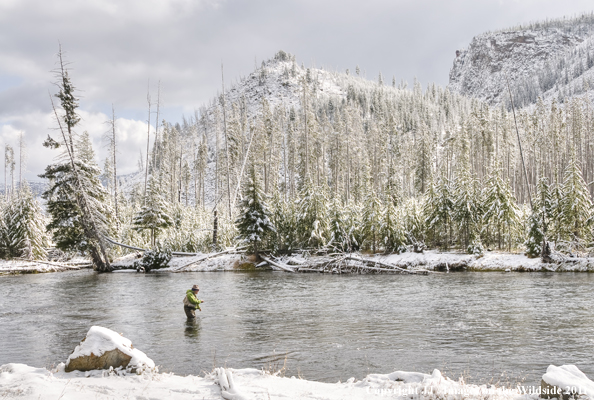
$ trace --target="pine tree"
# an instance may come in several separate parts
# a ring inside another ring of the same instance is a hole
[[[411,244],[415,251],[419,252],[423,250],[425,246],[424,241],[424,225],[422,215],[422,206],[417,199],[411,198],[403,205],[402,209],[403,219],[402,217],[404,231],[407,238],[407,243]]]
[[[406,235],[403,228],[402,218],[390,196],[385,202],[386,204],[383,211],[380,232],[383,244],[386,252],[393,252],[398,254],[406,251]]]
[[[538,257],[542,254],[542,246],[545,236],[543,232],[541,221],[541,216],[539,212],[531,212],[528,222],[528,229],[527,240],[523,243],[526,247],[526,254],[529,258],[533,258]]]
[[[524,244],[526,247],[526,255],[531,258],[540,256],[543,250],[542,246],[546,239],[549,229],[549,227],[553,213],[553,202],[547,178],[542,176],[538,181],[536,197],[534,203],[534,207],[530,215],[528,222],[528,229],[527,238]]]
[[[136,231],[141,231],[146,229],[150,229],[150,239],[151,247],[154,248],[156,244],[156,238],[161,231],[173,225],[174,221],[171,216],[167,213],[167,206],[162,196],[162,190],[155,178],[151,176],[148,183],[147,190],[145,195],[144,204],[141,209],[135,216],[133,220],[133,226]]]
[[[382,215],[381,211],[382,205],[374,190],[372,190],[368,195],[365,202],[362,221],[363,223],[363,232],[366,242],[370,244],[370,248],[374,254],[376,251],[376,245],[380,239],[380,234]]]
[[[339,199],[335,197],[330,204],[329,210],[330,228],[329,226],[330,236],[330,241],[331,245],[342,251],[346,250],[347,246],[346,239],[347,235],[345,229],[345,225],[343,219],[343,207],[342,203]]]
[[[486,226],[492,226],[497,233],[497,238],[498,248],[501,250],[502,240],[506,240],[509,249],[511,246],[510,236],[517,228],[519,224],[519,211],[515,199],[507,182],[503,182],[502,173],[498,167],[489,178],[486,185],[487,189],[483,206],[486,211],[482,217]],[[507,234],[507,238],[503,237]]]
[[[49,245],[49,238],[45,228],[45,219],[40,204],[33,196],[28,184],[26,182],[19,188],[18,195],[14,197],[5,209],[3,210],[2,217],[4,229],[3,240],[7,257],[21,257],[29,259],[43,259],[46,255],[46,250]]]
[[[475,253],[482,248],[480,241],[480,234],[482,219],[482,212],[480,198],[478,193],[476,180],[472,178],[468,170],[462,169],[457,177],[455,185],[454,219],[458,226],[459,238],[462,245],[471,253]]]
[[[246,186],[244,192],[244,197],[242,202],[240,215],[235,222],[239,233],[239,239],[248,244],[251,250],[257,255],[261,244],[266,240],[267,236],[275,232],[276,230],[270,219],[271,215],[267,205],[264,200],[259,184],[254,166],[252,166],[250,172],[250,181]]]
[[[75,147],[75,127],[81,119],[76,112],[78,101],[74,94],[74,89],[64,62],[61,49],[58,54],[59,61],[57,74],[59,91],[55,96],[60,100],[61,116],[52,100],[52,107],[58,123],[62,141],[65,151],[62,158],[69,161],[48,166],[45,173],[39,176],[49,179],[54,183],[44,194],[52,220],[48,227],[55,229],[54,238],[68,248],[75,247],[90,254],[95,268],[102,272],[112,271],[104,240],[107,230],[106,217],[111,213],[106,213],[104,208],[105,192],[98,178],[100,173],[93,161],[82,147],[82,154],[78,154],[80,149]],[[58,143],[49,136],[44,145],[55,149]],[[90,154],[92,152],[89,141]]]
[[[431,167],[433,160],[433,153],[435,146],[428,127],[423,123],[420,127],[415,144],[415,151],[417,155],[415,162],[415,187],[418,193],[424,194],[431,176]]]
[[[429,235],[433,238],[434,244],[445,249],[449,248],[449,243],[452,229],[452,225],[454,214],[454,201],[449,180],[445,177],[440,177],[437,183],[432,183],[428,191],[423,212],[425,225]]]
[[[584,239],[588,235],[587,228],[591,222],[592,202],[587,186],[583,179],[581,170],[574,154],[571,159],[565,171],[563,186],[561,190],[562,194],[560,200],[559,209],[560,213],[559,218],[559,222],[561,226],[561,231],[568,240]]]
[[[295,247],[297,240],[295,229],[295,218],[294,203],[292,202],[285,201],[279,191],[276,191],[272,197],[271,206],[271,221],[276,230],[271,236],[271,247],[273,250],[282,252],[291,250]]]
[[[315,247],[322,247],[327,243],[328,239],[327,200],[324,189],[319,187],[315,188],[312,182],[308,179],[300,193],[300,199],[298,204],[297,225],[298,236],[300,245],[304,247],[310,246]]]
[[[49,188],[40,196],[46,200],[46,208],[51,218],[47,228],[52,234],[52,238],[57,248],[66,251],[78,251],[84,253],[98,253],[96,239],[89,240],[89,221],[81,209],[80,202],[76,197],[81,195],[80,188],[84,190],[86,208],[91,211],[95,226],[106,235],[111,231],[110,223],[111,209],[106,202],[108,195],[100,180],[101,172],[95,161],[93,151],[88,133],[84,132],[80,139],[73,143],[74,152],[78,157],[73,161],[77,172],[73,172],[72,163],[69,161],[48,165],[44,174],[38,175],[42,178],[48,179],[50,183]]]

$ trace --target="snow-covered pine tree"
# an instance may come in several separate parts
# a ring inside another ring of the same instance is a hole
[[[406,235],[404,231],[400,213],[398,211],[391,196],[387,196],[382,214],[380,233],[385,251],[399,254],[406,251]]]
[[[424,205],[424,221],[427,232],[427,236],[433,238],[433,244],[442,248],[447,249],[451,239],[452,225],[454,213],[454,201],[450,183],[446,176],[441,176],[436,183],[432,183],[427,194]]]
[[[351,247],[348,229],[345,219],[344,207],[341,200],[337,197],[334,197],[330,204],[329,211],[329,215],[330,225],[329,229],[330,235],[330,244],[341,251],[351,251]]]
[[[458,226],[458,234],[461,245],[470,253],[474,253],[481,252],[482,246],[480,242],[480,234],[482,218],[482,207],[477,189],[477,184],[475,180],[467,169],[462,168],[457,177],[455,183],[454,220]]]
[[[371,249],[374,254],[376,251],[376,246],[381,240],[380,231],[381,227],[382,215],[381,211],[382,209],[382,205],[374,190],[371,190],[366,198],[362,217],[363,227],[363,233],[365,238],[365,242],[369,245],[367,247]]]
[[[294,207],[292,202],[285,201],[279,191],[276,190],[271,200],[271,221],[276,230],[271,236],[270,240],[271,244],[270,248],[274,250],[283,252],[293,249],[297,240],[295,229]]]
[[[405,234],[407,238],[407,243],[413,246],[413,250],[421,253],[425,246],[424,239],[424,225],[422,215],[423,206],[417,198],[411,198],[405,202],[401,208],[401,215],[403,215],[402,221]]]
[[[239,216],[235,222],[239,233],[239,239],[243,242],[248,244],[250,250],[257,255],[261,245],[267,238],[267,236],[275,232],[275,228],[270,220],[271,214],[266,203],[263,198],[255,168],[252,164],[250,171],[250,181],[245,185],[244,195]]]
[[[133,226],[136,231],[141,231],[146,229],[150,230],[150,239],[151,247],[155,248],[156,238],[160,231],[173,225],[174,222],[172,218],[167,212],[167,206],[162,196],[162,190],[157,180],[151,175],[148,184],[144,204],[139,212],[135,216],[133,220]]]
[[[34,198],[27,182],[24,182],[22,186],[18,189],[18,194],[12,198],[9,204],[4,209],[2,213],[2,218],[4,227],[3,240],[6,254],[5,255],[9,257],[20,257],[28,259],[44,259],[47,253],[46,249],[49,247],[49,239],[48,234],[45,228],[45,218],[39,202]]]
[[[52,184],[44,194],[52,220],[48,227],[55,229],[54,236],[58,232],[57,240],[67,239],[61,243],[67,247],[75,247],[90,254],[95,268],[99,271],[106,272],[112,271],[104,240],[107,226],[105,216],[110,215],[103,210],[105,192],[98,178],[100,172],[94,163],[94,159],[85,159],[85,154],[81,155],[75,145],[75,127],[81,119],[76,112],[78,104],[74,89],[64,62],[61,47],[58,56],[58,69],[57,73],[59,92],[55,96],[60,100],[61,114],[52,101],[52,107],[58,123],[62,141],[65,151],[62,155],[63,163],[47,166],[45,174],[39,176],[49,179]],[[44,145],[55,149],[56,141],[49,137]]]
[[[511,239],[512,233],[519,227],[519,215],[520,211],[516,204],[515,198],[511,192],[508,182],[502,179],[502,172],[500,168],[495,168],[486,183],[487,189],[483,206],[485,210],[483,217],[484,224],[491,227],[496,232],[498,247],[501,250],[502,242],[506,242],[510,251],[511,248]]]
[[[538,183],[536,197],[534,203],[534,207],[528,219],[528,229],[527,238],[524,244],[526,247],[526,255],[531,258],[541,256],[543,243],[546,238],[553,211],[553,203],[547,177],[541,177]]]
[[[305,247],[311,246],[317,248],[324,246],[328,240],[328,217],[327,212],[328,206],[324,188],[315,186],[308,178],[300,192],[300,197],[298,205],[297,222],[297,229],[300,246]]]
[[[590,234],[587,229],[591,223],[592,209],[592,202],[588,188],[582,176],[581,169],[574,153],[564,173],[564,182],[561,190],[562,194],[560,199],[559,210],[560,211],[559,220],[563,237],[571,241],[575,240],[584,239]]]
[[[431,133],[425,123],[421,123],[419,127],[419,131],[417,134],[415,145],[415,152],[417,156],[415,159],[415,171],[414,169],[415,188],[420,195],[424,194],[431,177],[431,168],[433,161],[433,153],[435,149],[435,145]]]
[[[81,199],[77,200],[76,195],[80,195],[80,188],[83,187],[87,212],[91,216],[98,231],[108,235],[111,231],[110,221],[111,209],[106,202],[108,195],[100,180],[101,172],[96,163],[94,153],[88,133],[84,132],[79,140],[73,141],[73,147],[76,157],[74,161],[76,172],[73,172],[72,163],[68,161],[48,165],[44,174],[38,175],[42,178],[48,179],[50,183],[49,188],[40,196],[46,200],[46,208],[50,216],[50,220],[47,228],[52,234],[52,238],[57,248],[66,251],[78,251],[84,253],[98,253],[96,238],[89,238],[88,225],[88,219],[80,208]]]
[[[525,254],[530,258],[534,258],[540,256],[542,252],[542,247],[543,241],[545,236],[542,229],[540,212],[536,211],[531,213],[528,220],[528,228],[527,239],[524,243],[526,250]]]

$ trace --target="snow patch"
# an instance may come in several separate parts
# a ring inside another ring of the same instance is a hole
[[[565,365],[558,367],[551,364],[547,369],[546,373],[543,375],[542,380],[552,386],[555,386],[567,392],[571,392],[588,396],[590,398],[594,398],[594,382],[590,380],[587,376],[574,365]]]

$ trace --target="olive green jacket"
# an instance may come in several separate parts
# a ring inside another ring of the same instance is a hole
[[[191,289],[186,291],[186,296],[184,299],[184,305],[190,307],[194,306],[196,309],[201,310],[200,305],[203,301],[198,299],[195,295]]]

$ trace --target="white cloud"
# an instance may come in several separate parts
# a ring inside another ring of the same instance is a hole
[[[537,19],[554,18],[591,10],[591,0],[538,0],[520,1],[510,0],[435,0],[374,0],[365,3],[352,0],[285,0],[0,0],[0,123],[3,140],[12,140],[13,130],[24,130],[36,157],[30,157],[29,169],[33,175],[41,172],[52,155],[47,149],[34,147],[40,145],[52,125],[48,92],[55,93],[52,70],[55,66],[55,56],[60,41],[71,64],[71,77],[81,96],[80,111],[95,141],[97,153],[103,158],[100,138],[104,129],[102,123],[114,103],[122,130],[122,171],[135,171],[139,149],[144,149],[147,81],[150,77],[152,98],[156,100],[157,81],[161,80],[161,115],[171,122],[180,121],[182,112],[190,114],[221,91],[220,68],[224,62],[227,85],[252,71],[255,65],[281,49],[295,54],[299,62],[343,70],[359,65],[372,80],[381,72],[388,81],[393,76],[411,82],[415,75],[423,85],[434,81],[445,86],[455,50],[470,42],[473,36],[486,30],[502,28]]]
[[[31,181],[39,181],[37,175],[43,172],[47,165],[56,161],[56,157],[60,154],[60,150],[53,150],[45,148],[42,144],[49,134],[56,140],[60,140],[60,132],[52,128],[57,126],[53,113],[30,113],[10,118],[10,122],[5,121],[0,127],[0,144],[3,150],[4,144],[8,144],[17,150],[20,132],[24,132],[24,139],[28,152],[25,178]],[[116,130],[118,150],[118,169],[121,174],[136,172],[139,153],[139,149],[144,149],[143,153],[146,153],[146,144],[147,126],[145,122],[122,118],[117,118],[116,123]],[[96,160],[101,168],[103,164],[103,160],[108,156],[108,149],[103,136],[109,128],[105,122],[110,118],[102,113],[91,113],[84,111],[80,111],[81,121],[77,128],[78,133],[85,131],[89,132],[96,155]],[[154,135],[153,127],[150,132]],[[1,163],[0,170],[4,171]],[[18,152],[15,157],[18,159]]]

